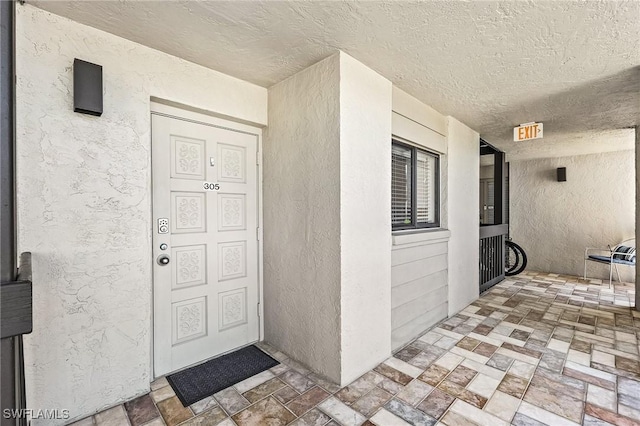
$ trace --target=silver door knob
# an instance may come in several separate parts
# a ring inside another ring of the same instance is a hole
[[[169,256],[164,254],[162,255],[160,255],[157,259],[157,263],[162,266],[169,264],[170,260]]]

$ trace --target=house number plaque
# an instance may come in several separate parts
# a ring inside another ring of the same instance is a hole
[[[204,182],[203,185],[204,190],[209,191],[216,191],[220,190],[220,184],[218,183],[208,182]]]

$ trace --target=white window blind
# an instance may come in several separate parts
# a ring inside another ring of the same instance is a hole
[[[417,179],[417,198],[416,202],[417,218],[417,223],[434,223],[436,219],[436,208],[435,204],[436,200],[434,192],[435,188],[436,159],[434,156],[422,151],[417,151],[417,163],[416,167]]]
[[[439,156],[435,154],[398,142],[394,140],[392,144],[392,203],[391,207],[392,225],[394,229],[403,229],[433,227],[439,226],[438,168]]]
[[[411,224],[412,215],[411,196],[412,191],[411,186],[412,179],[411,174],[412,163],[411,158],[411,149],[395,144],[392,147],[392,225],[400,225]]]

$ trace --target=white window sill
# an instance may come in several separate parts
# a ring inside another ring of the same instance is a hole
[[[392,242],[393,246],[420,243],[431,244],[439,242],[444,242],[448,241],[451,233],[448,229],[440,228],[434,229],[418,229],[395,231],[392,234]]]

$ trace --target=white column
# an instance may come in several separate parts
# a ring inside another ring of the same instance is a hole
[[[635,145],[636,167],[636,237],[636,245],[640,235],[640,126],[635,126]],[[636,276],[635,285],[636,289],[635,296],[635,309],[640,311],[640,272],[636,266]]]
[[[391,142],[392,85],[389,81],[346,54],[341,54],[340,67],[340,133],[341,283],[342,385],[346,385],[388,357],[391,351]]]
[[[265,337],[267,341],[317,372],[343,386],[390,356],[391,290],[391,227],[390,223],[391,149],[391,83],[370,69],[345,54],[337,53],[269,89],[269,121],[264,147]]]

